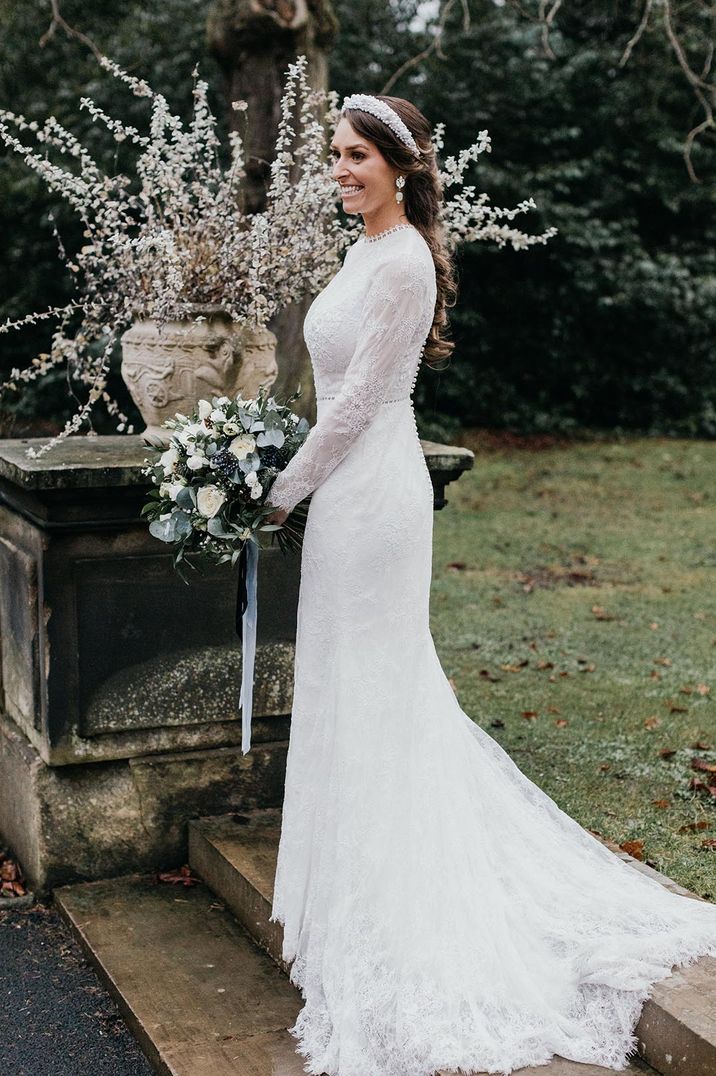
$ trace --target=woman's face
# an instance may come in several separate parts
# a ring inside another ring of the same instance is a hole
[[[372,215],[391,202],[394,198],[397,170],[390,166],[377,147],[354,130],[347,119],[343,116],[337,125],[331,147],[334,177],[340,185],[344,210],[348,213],[358,213]]]

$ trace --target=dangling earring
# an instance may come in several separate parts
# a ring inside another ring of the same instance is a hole
[[[399,175],[395,181],[396,186],[399,188],[395,195],[396,202],[400,203],[403,199],[402,189],[405,184],[405,177]]]

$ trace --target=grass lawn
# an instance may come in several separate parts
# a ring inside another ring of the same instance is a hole
[[[581,824],[617,842],[643,841],[641,858],[694,891],[716,901],[716,795],[707,788],[716,784],[716,442],[646,439],[535,444],[506,443],[477,432],[465,432],[459,442],[475,451],[475,468],[447,487],[448,506],[435,514],[431,628],[445,672],[452,679],[461,707],[508,751],[520,768]]]

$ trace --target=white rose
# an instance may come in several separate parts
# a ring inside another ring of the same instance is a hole
[[[197,496],[197,507],[199,512],[207,518],[211,518],[217,514],[226,500],[225,494],[215,485],[208,485],[199,489]]]
[[[218,398],[217,397],[216,402],[217,406],[225,406],[231,403],[231,399],[227,396],[222,396]]]
[[[256,442],[254,437],[249,434],[244,434],[234,437],[227,449],[239,459],[245,459],[247,455],[254,450]]]
[[[226,421],[226,414],[221,408],[217,408],[212,410],[209,416],[214,423],[218,422],[222,422],[222,423]]]
[[[191,454],[187,460],[187,466],[193,471],[198,471],[207,465],[207,461],[205,456],[197,454]]]
[[[163,468],[165,476],[171,474],[175,466],[179,459],[179,455],[176,448],[170,446],[160,457],[160,462]]]
[[[185,446],[187,446],[195,441],[197,433],[206,432],[201,423],[190,423],[181,431],[176,435],[179,441]]]
[[[226,421],[223,428],[223,433],[228,436],[233,436],[238,434],[241,432],[241,428],[235,421],[231,420]]]
[[[211,403],[207,400],[202,399],[198,401],[198,411],[199,415],[202,420],[206,418],[211,414],[212,408]]]
[[[251,492],[251,499],[258,499],[261,495],[263,491],[262,483],[257,482],[252,485]]]
[[[244,481],[247,486],[252,487],[257,483],[258,479],[257,475],[255,471],[250,471],[245,477]]]

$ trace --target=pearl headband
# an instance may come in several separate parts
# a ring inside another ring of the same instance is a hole
[[[367,112],[384,122],[402,142],[409,147],[416,156],[420,158],[420,151],[414,138],[406,125],[394,109],[386,103],[371,95],[363,94],[354,94],[344,98],[341,113],[352,108]]]

